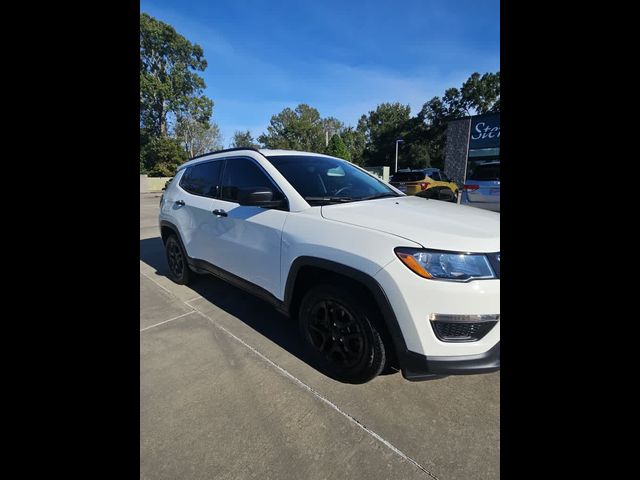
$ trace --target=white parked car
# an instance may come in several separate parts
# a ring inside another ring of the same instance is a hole
[[[194,273],[211,273],[270,302],[283,313],[298,320],[302,336],[326,373],[344,382],[361,383],[370,380],[386,369],[399,368],[406,379],[419,380],[439,375],[485,373],[500,369],[500,214],[439,201],[407,196],[359,167],[341,159],[314,153],[278,150],[254,150],[245,148],[220,151],[198,157],[182,165],[162,196],[159,223],[173,281],[186,285]]]

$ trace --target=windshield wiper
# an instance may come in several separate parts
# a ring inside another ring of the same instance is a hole
[[[358,200],[368,200],[380,198],[391,197],[396,197],[400,196],[395,193],[390,192],[386,192],[384,193],[379,193],[357,199]]]
[[[344,203],[353,201],[354,199],[350,197],[333,197],[329,196],[325,197],[315,197],[309,196],[304,198],[307,202],[312,202],[335,203]]]

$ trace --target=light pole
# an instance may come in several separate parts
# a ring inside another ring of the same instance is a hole
[[[394,173],[396,173],[398,169],[398,144],[400,143],[404,143],[404,140],[402,139],[397,139],[395,143],[395,169]]]

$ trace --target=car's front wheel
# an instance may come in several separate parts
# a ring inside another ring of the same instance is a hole
[[[299,320],[302,335],[321,367],[328,375],[340,381],[351,383],[365,383],[380,374],[385,366],[387,353],[382,339],[374,324],[374,317],[378,314],[356,292],[346,288],[340,288],[330,285],[322,285],[312,288],[304,297],[300,305]]]
[[[169,268],[169,277],[175,282],[179,284],[186,285],[190,282],[191,276],[191,272],[189,268],[186,255],[178,238],[172,234],[167,239],[165,244],[166,256]]]

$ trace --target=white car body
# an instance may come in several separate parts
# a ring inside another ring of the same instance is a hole
[[[500,214],[450,203],[404,195],[390,187],[401,196],[349,203],[311,206],[266,157],[283,155],[312,156],[320,158],[320,154],[279,150],[260,150],[243,149],[216,153],[195,159],[182,165],[163,195],[159,220],[161,228],[177,230],[189,258],[203,261],[221,270],[223,278],[257,286],[260,294],[288,314],[294,272],[303,260],[335,266],[338,272],[343,268],[374,287],[372,293],[378,301],[386,300],[392,313],[387,312],[384,318],[395,317],[396,325],[390,325],[403,376],[416,381],[434,375],[490,372],[499,369],[500,313],[500,278],[457,282],[421,278],[403,264],[393,251],[398,247],[424,248],[447,251],[496,254],[499,262],[500,242],[499,232]],[[237,203],[190,194],[180,186],[180,180],[187,167],[202,162],[239,156],[253,160],[266,172],[288,200],[288,211],[241,205]],[[496,315],[498,321],[490,331],[477,341],[457,342],[441,341],[435,334],[429,319],[431,314],[470,315]],[[225,210],[227,217],[212,214],[213,210]]]

